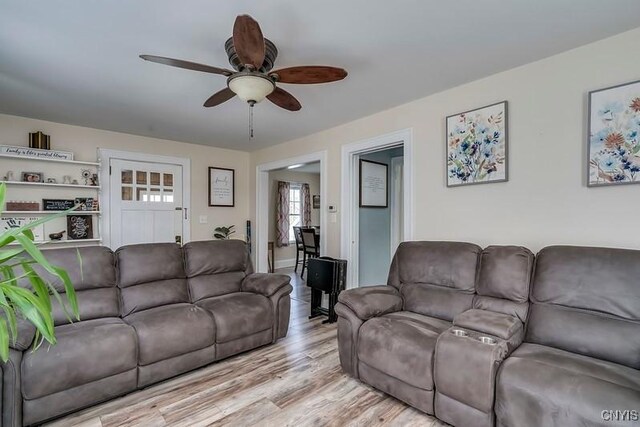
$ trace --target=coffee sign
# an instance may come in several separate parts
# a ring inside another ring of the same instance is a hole
[[[43,199],[43,211],[64,211],[73,208],[75,205],[75,201],[68,199]]]

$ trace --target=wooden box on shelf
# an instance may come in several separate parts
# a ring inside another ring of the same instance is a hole
[[[6,211],[39,211],[40,207],[38,202],[13,201],[7,201],[6,204]]]

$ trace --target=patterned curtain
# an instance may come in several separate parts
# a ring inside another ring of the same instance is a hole
[[[303,209],[302,216],[302,222],[303,226],[307,227],[311,225],[311,208],[312,208],[310,200],[310,186],[306,183],[301,184],[301,189],[302,211]]]
[[[289,230],[290,226],[289,217],[289,203],[290,185],[288,182],[278,181],[276,200],[277,213],[276,214],[276,246],[280,247],[289,246]]]

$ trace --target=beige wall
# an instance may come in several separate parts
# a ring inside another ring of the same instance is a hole
[[[269,222],[268,239],[275,242],[276,230],[277,181],[286,181],[294,183],[309,183],[311,196],[320,194],[320,173],[314,173],[297,172],[293,170],[277,170],[269,172]],[[275,249],[276,268],[293,265],[295,261],[296,252],[295,245]],[[320,210],[311,208],[311,225],[320,225]],[[294,262],[286,262],[293,260]]]
[[[0,144],[28,146],[28,133],[40,130],[50,135],[52,148],[75,152],[75,160],[96,161],[97,147],[172,156],[191,158],[191,240],[210,239],[215,226],[236,224],[237,234],[245,234],[245,222],[249,217],[249,153],[244,152],[151,138],[68,125],[0,114]],[[208,166],[216,166],[235,169],[236,206],[232,208],[208,207],[207,188]],[[75,196],[92,197],[89,190],[49,190],[41,188],[10,187],[8,191],[7,200],[34,200],[39,201],[43,198],[71,198]],[[0,178],[10,169],[17,173],[26,170],[44,171],[51,176],[66,174],[72,175],[80,181],[80,166],[54,166],[56,170],[48,170],[45,162],[12,161],[0,158]],[[199,224],[199,215],[207,215],[208,224]]]
[[[640,28],[632,31],[458,87],[328,130],[251,153],[251,194],[255,195],[255,165],[326,149],[328,153],[328,203],[340,206],[340,148],[345,144],[406,128],[413,128],[414,156],[404,160],[414,164],[414,197],[415,239],[465,240],[481,244],[523,244],[535,251],[546,245],[556,244],[598,245],[640,248],[640,229],[637,224],[640,207],[640,185],[587,189],[585,174],[587,103],[587,91],[640,79],[640,56],[631,54],[638,51]],[[509,101],[509,182],[456,188],[445,188],[445,116],[503,100]],[[328,255],[339,256],[339,223],[328,223]],[[255,215],[254,196],[250,212]]]

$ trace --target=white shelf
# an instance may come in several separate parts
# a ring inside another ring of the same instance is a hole
[[[35,157],[19,156],[7,154],[0,154],[0,159],[3,158],[13,159],[20,160],[28,160],[41,161],[55,163],[61,163],[81,165],[92,166],[97,167],[101,166],[99,162],[94,162],[71,160],[57,159],[41,158]]]
[[[94,189],[98,190],[102,187],[98,186],[75,184],[50,183],[42,182],[33,182],[11,181],[0,181],[8,185],[16,185],[39,186],[57,187],[76,188],[81,188]]]
[[[5,215],[17,214],[20,215],[40,215],[57,214],[66,211],[4,211],[0,214]],[[69,214],[85,214],[100,215],[102,211],[76,211],[78,210],[69,212]]]
[[[37,241],[32,242],[37,245],[50,245],[67,244],[90,243],[102,242],[102,238],[94,238],[92,239],[80,239],[72,240],[74,239],[64,240],[59,240]],[[7,245],[9,246],[14,245],[18,245],[18,243],[14,242]]]

